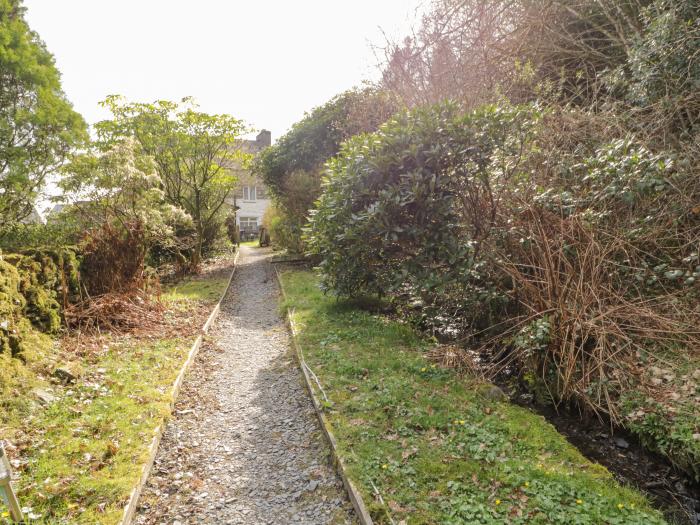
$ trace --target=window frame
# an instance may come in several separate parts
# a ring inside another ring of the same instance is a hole
[[[248,202],[257,202],[257,187],[254,185],[250,186],[243,186],[243,201]]]
[[[254,230],[258,229],[259,226],[257,217],[239,217],[239,225],[240,229],[245,231]],[[253,223],[255,227],[251,227],[251,223]]]

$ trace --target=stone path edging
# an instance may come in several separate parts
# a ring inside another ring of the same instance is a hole
[[[287,322],[295,355],[304,377],[306,388],[310,395],[317,417],[330,445],[334,463],[337,471],[342,480],[361,525],[373,525],[373,521],[369,513],[362,497],[347,473],[346,468],[339,454],[336,440],[318,397],[313,386],[308,367],[304,359],[302,350],[298,340],[297,331],[293,320],[291,308],[287,307]],[[282,296],[286,302],[287,296],[278,270],[275,266],[275,273]]]
[[[190,350],[187,358],[173,384],[171,391],[170,410],[172,411],[185,376],[197,355],[204,337],[220,312],[221,304],[227,294],[232,283],[241,249],[238,249],[234,258],[233,269],[223,292],[202,328],[201,332],[197,337]],[[148,453],[148,459],[142,468],[141,475],[137,484],[132,491],[126,504],[119,525],[130,525],[138,505],[139,498],[147,481],[154,462],[163,433],[165,421],[155,429]]]

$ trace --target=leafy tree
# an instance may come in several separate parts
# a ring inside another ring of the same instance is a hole
[[[285,224],[287,248],[302,251],[301,235],[309,210],[320,194],[320,184],[325,163],[328,159],[337,154],[343,141],[359,133],[374,131],[399,108],[388,93],[370,87],[346,91],[307,114],[271,147],[266,149],[255,162],[254,169],[262,178],[277,202],[280,215]]]
[[[60,77],[54,63],[53,58],[35,32],[31,31],[24,19],[24,9],[19,0],[0,0],[0,225],[6,225],[23,219],[31,213],[34,201],[48,174],[62,163],[68,153],[87,138],[86,125],[81,116],[73,110],[61,88]]]
[[[203,254],[220,235],[225,217],[225,204],[234,187],[235,179],[232,170],[235,166],[248,161],[249,156],[241,151],[236,141],[247,130],[243,122],[228,115],[210,115],[196,110],[189,99],[183,99],[182,103],[159,101],[152,103],[127,103],[117,96],[110,96],[104,103],[113,113],[115,119],[98,123],[97,130],[100,142],[105,146],[128,136],[136,140],[142,152],[153,159],[161,182],[161,187],[167,202],[186,211],[193,220],[196,240],[189,254],[189,265],[194,271],[199,265]]]
[[[71,206],[80,223],[87,226],[112,222],[120,226],[128,236],[130,225],[138,223],[145,229],[144,240],[150,244],[157,242],[162,245],[176,246],[174,230],[192,223],[191,218],[181,209],[167,202],[152,158],[139,153],[140,149],[132,137],[114,144],[104,152],[92,151],[75,156],[62,170],[63,177],[60,184],[65,193],[76,196],[80,200]]]

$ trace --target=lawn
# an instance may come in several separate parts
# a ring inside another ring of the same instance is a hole
[[[363,495],[372,516],[377,524],[401,523],[410,524],[660,524],[666,522],[635,489],[620,486],[606,469],[587,460],[540,416],[528,410],[499,400],[490,386],[437,365],[426,358],[426,351],[435,346],[407,325],[364,310],[351,303],[339,301],[321,292],[316,275],[308,271],[287,271],[281,277],[287,297],[284,306],[291,309],[307,364],[314,370],[328,399],[327,414],[349,474]]]
[[[130,493],[139,479],[156,429],[169,417],[172,386],[204,321],[226,286],[229,277],[220,269],[212,274],[182,281],[165,289],[161,298],[166,307],[165,328],[157,334],[123,335],[104,335],[78,339],[74,336],[52,344],[60,346],[60,358],[70,360],[72,370],[79,370],[76,381],[64,385],[51,376],[52,363],[34,363],[34,370],[39,371],[32,380],[31,389],[39,387],[56,399],[42,404],[32,398],[32,390],[22,392],[18,399],[1,399],[2,405],[14,407],[5,413],[0,421],[3,436],[10,439],[10,452],[19,480],[15,484],[20,501],[32,523],[109,525],[118,523]],[[0,523],[8,519],[4,513]]]

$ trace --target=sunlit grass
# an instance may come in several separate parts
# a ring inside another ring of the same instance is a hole
[[[26,442],[20,443],[22,464],[17,470],[21,475],[16,485],[21,504],[32,509],[27,513],[39,517],[31,523],[92,524],[108,525],[118,523],[130,493],[139,479],[155,430],[169,417],[172,385],[197,334],[187,333],[178,338],[146,339],[114,336],[105,338],[103,347],[85,356],[80,364],[85,372],[74,385],[50,384],[39,376],[32,377],[33,384],[51,389],[57,397],[56,401],[43,408],[31,399],[33,394],[27,389],[15,400],[4,392],[2,406],[20,402],[24,408],[1,420],[3,432]],[[162,297],[169,309],[185,310],[213,305],[220,297],[228,281],[228,277],[206,278],[200,277],[186,280],[165,290]],[[7,519],[0,514],[0,524]]]
[[[203,301],[207,302],[214,301],[218,301],[229,279],[229,275],[224,277],[203,279],[192,279],[186,280],[174,285],[167,287],[161,297],[162,301],[166,303],[176,303],[186,301]]]

